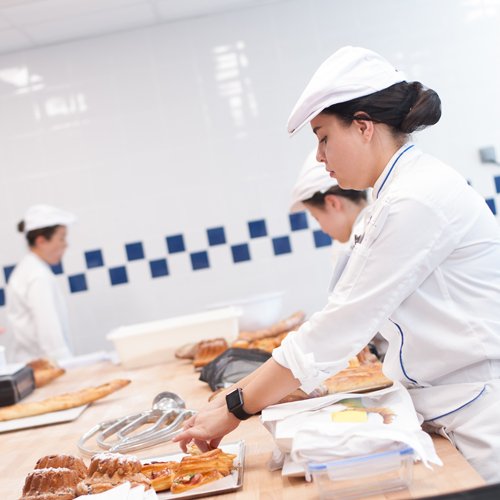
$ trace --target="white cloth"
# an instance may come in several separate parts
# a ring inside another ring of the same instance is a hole
[[[10,362],[25,362],[38,357],[48,357],[56,360],[70,357],[71,353],[67,342],[68,334],[68,318],[65,300],[59,288],[55,277],[49,265],[32,252],[29,252],[16,266],[10,277],[7,289],[7,318],[11,339],[7,352]]]
[[[60,225],[66,226],[75,222],[76,216],[71,213],[53,206],[42,204],[29,207],[24,218],[24,232],[26,233],[33,230]]]
[[[335,104],[372,94],[405,80],[405,76],[380,55],[370,50],[359,47],[346,46],[338,50],[325,61],[321,65],[315,73],[299,98],[288,120],[288,131],[291,136],[326,108]]]
[[[484,201],[455,170],[414,147],[405,144],[392,158],[375,184],[371,216],[362,239],[356,245],[341,277],[323,310],[315,314],[293,335],[289,335],[273,353],[274,360],[292,371],[301,382],[305,392],[309,392],[326,378],[347,366],[349,361],[378,331],[390,342],[384,363],[384,371],[389,378],[403,382],[410,390],[417,410],[427,420],[457,410],[480,394],[485,384],[500,377],[500,227]],[[486,437],[500,454],[500,438],[499,434]],[[432,397],[418,397],[418,391],[427,391],[432,387]]]
[[[354,457],[390,450],[404,443],[414,449],[415,455],[427,465],[431,463],[443,465],[436,453],[430,436],[421,429],[419,421],[408,392],[401,384],[395,383],[392,387],[367,394],[336,394],[313,400],[309,400],[283,405],[277,405],[263,410],[261,420],[274,436],[277,445],[283,453],[289,453],[293,462],[305,465],[309,462],[323,462],[335,459]],[[367,420],[359,422],[347,422],[335,421],[334,415],[351,407],[367,408]],[[391,421],[384,421],[380,412],[392,413]]]

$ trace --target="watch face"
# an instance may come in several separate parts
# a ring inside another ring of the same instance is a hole
[[[240,390],[239,388],[235,390],[226,395],[226,400],[229,411],[231,411],[236,408],[242,406],[243,402],[241,394],[241,388]]]

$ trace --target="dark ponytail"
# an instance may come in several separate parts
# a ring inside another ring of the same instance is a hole
[[[23,220],[21,221],[17,224],[17,228],[18,232],[19,232],[23,233],[25,228],[25,224]]]
[[[434,90],[426,88],[419,82],[400,82],[385,89],[366,96],[333,105],[323,110],[323,113],[336,115],[348,125],[355,119],[362,119],[385,124],[392,128],[396,135],[406,135],[425,128],[438,122],[441,116],[441,101],[438,95]]]

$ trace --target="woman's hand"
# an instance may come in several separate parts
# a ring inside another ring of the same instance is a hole
[[[230,413],[225,405],[216,405],[209,404],[206,408],[202,410],[196,415],[192,417],[184,423],[182,432],[173,438],[173,442],[179,442],[180,446],[184,452],[186,452],[188,443],[194,441],[197,446],[203,452],[216,448],[224,436],[236,428],[239,424],[240,420]]]

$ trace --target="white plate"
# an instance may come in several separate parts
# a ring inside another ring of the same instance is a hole
[[[235,468],[230,475],[215,481],[187,491],[183,493],[173,494],[169,491],[159,492],[157,494],[159,500],[174,499],[187,499],[196,498],[234,491],[242,487],[243,481],[244,462],[245,450],[245,444],[242,440],[237,442],[225,444],[220,446],[222,451],[236,455],[233,463]],[[141,460],[144,463],[149,463],[153,461],[180,461],[185,454],[180,453],[163,456],[159,456]]]
[[[79,417],[88,405],[84,405],[77,407],[68,409],[29,417],[22,418],[0,422],[0,433],[24,429],[59,423],[71,421]]]

